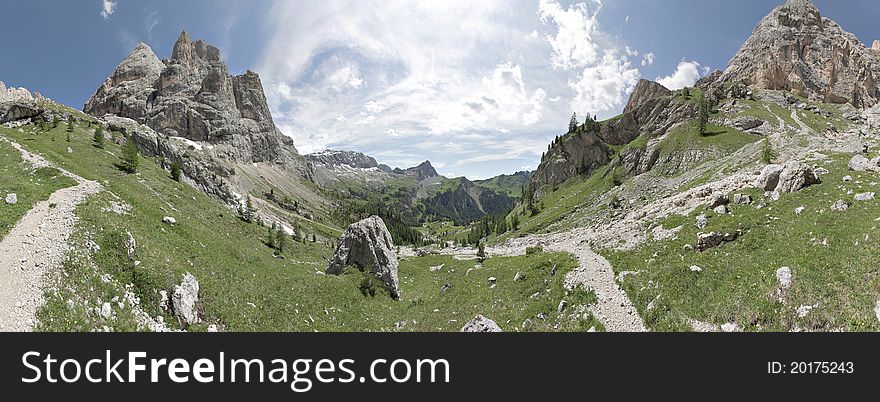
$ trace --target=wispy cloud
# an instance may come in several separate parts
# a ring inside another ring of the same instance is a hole
[[[117,4],[117,0],[102,0],[102,4],[101,11],[100,15],[107,21],[115,12]]]

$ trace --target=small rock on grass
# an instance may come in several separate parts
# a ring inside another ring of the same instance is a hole
[[[502,329],[492,320],[481,315],[477,315],[475,318],[470,321],[462,328],[460,332],[502,332]]]
[[[850,207],[849,203],[841,199],[836,202],[831,206],[831,210],[834,211],[845,211]]]
[[[867,201],[872,200],[876,197],[874,192],[866,192],[864,193],[856,194],[854,197],[855,201]]]
[[[779,283],[780,289],[786,290],[790,288],[792,283],[792,275],[790,267],[780,267],[776,272],[776,277]]]

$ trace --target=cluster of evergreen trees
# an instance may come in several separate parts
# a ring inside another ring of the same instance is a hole
[[[333,217],[341,226],[346,227],[351,224],[360,220],[374,215],[382,218],[392,237],[395,244],[407,244],[417,246],[421,246],[425,244],[425,238],[421,232],[413,228],[418,224],[406,216],[398,212],[392,207],[383,205],[376,201],[370,201],[363,204],[359,204],[349,201],[342,201],[339,206],[333,214]]]

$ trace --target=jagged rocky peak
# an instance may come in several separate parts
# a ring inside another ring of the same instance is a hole
[[[201,40],[194,41],[185,30],[175,44],[171,59],[161,61],[147,44],[139,44],[100,87],[84,106],[84,112],[96,116],[113,115],[130,118],[163,134],[212,144],[218,156],[245,163],[274,161],[280,163],[296,161],[299,157],[291,139],[280,132],[273,122],[260,78],[256,73],[249,71],[242,75],[231,76],[220,55],[219,49]]]
[[[788,90],[815,101],[838,103],[849,103],[856,107],[864,108],[872,106],[880,101],[880,93],[876,79],[880,74],[880,69],[876,55],[852,34],[844,30],[835,22],[823,17],[818,9],[810,0],[789,0],[762,19],[749,38],[731,61],[721,78],[721,82],[739,82],[765,89]]]
[[[306,159],[313,163],[318,163],[329,166],[337,166],[344,165],[356,168],[368,169],[380,167],[377,161],[373,158],[360,152],[350,151],[325,150],[320,152],[306,155]]]
[[[657,97],[668,96],[672,94],[671,91],[662,85],[656,82],[644,79],[640,79],[634,89],[624,110],[624,113],[631,111],[646,103],[648,101]]]
[[[439,175],[429,161],[425,161],[417,166],[406,169],[405,173],[409,175],[414,176],[418,181],[424,180],[430,178],[438,177]]]

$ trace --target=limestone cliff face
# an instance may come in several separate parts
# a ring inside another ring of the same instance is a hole
[[[251,71],[239,76],[231,76],[220,55],[219,49],[202,41],[193,41],[187,32],[183,32],[175,44],[170,60],[160,60],[146,43],[138,45],[88,101],[84,107],[84,112],[96,116],[110,114],[133,119],[165,135],[209,143],[216,146],[217,154],[234,162],[286,162],[299,159],[292,140],[279,132],[272,119],[259,76]]]
[[[810,0],[788,0],[761,20],[751,36],[733,58],[721,78],[723,82],[739,82],[765,89],[789,90],[815,101],[838,103],[849,103],[856,107],[865,108],[878,103],[880,96],[876,79],[880,74],[877,52],[868,48],[852,34],[844,30],[835,22],[823,17]]]

